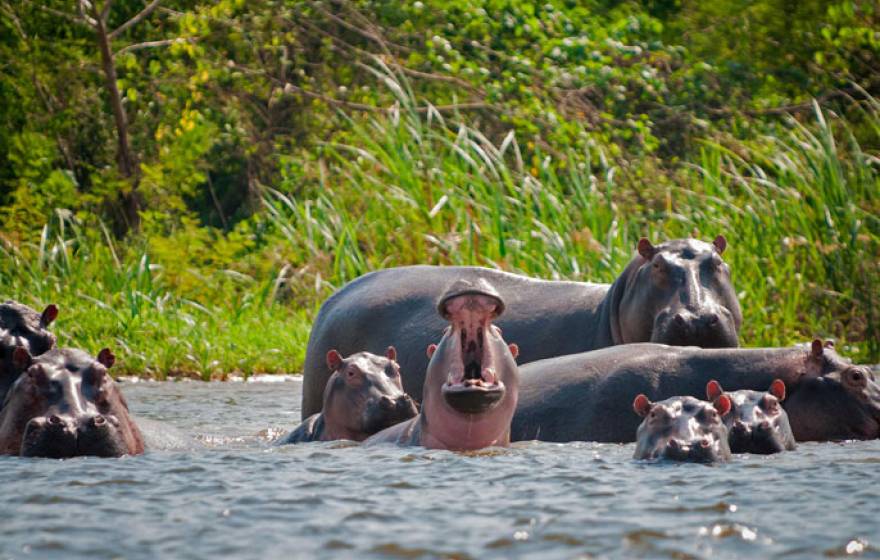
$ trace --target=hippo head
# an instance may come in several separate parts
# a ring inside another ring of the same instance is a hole
[[[730,413],[724,416],[724,422],[728,429],[731,453],[773,454],[787,450],[794,450],[796,445],[787,414],[780,404],[785,398],[786,390],[784,382],[777,378],[771,384],[768,391],[741,390],[732,392],[724,392],[719,383],[713,380],[708,383],[706,389],[708,399],[713,402],[723,395],[729,398],[732,405]]]
[[[428,349],[429,361],[423,393],[423,421],[427,422],[430,433],[448,449],[472,449],[509,442],[510,425],[517,401],[518,391],[518,371],[515,361],[518,350],[516,345],[506,343],[499,328],[491,322],[504,311],[504,304],[496,289],[483,279],[475,283],[461,280],[454,283],[439,300],[437,312],[450,323],[438,345],[430,345]]]
[[[47,328],[57,316],[58,308],[53,304],[48,305],[41,314],[29,307],[13,301],[0,302],[0,402],[1,404],[8,389],[23,370],[30,362],[30,357],[42,354],[55,346],[56,338]],[[28,355],[25,359],[22,349]]]
[[[396,361],[396,350],[389,346],[384,357],[362,351],[344,359],[334,348],[327,353],[327,362],[332,374],[325,388],[323,411],[326,433],[333,439],[346,439],[361,441],[386,428],[415,416],[418,412],[415,402],[403,391],[399,367]]]
[[[651,342],[682,346],[691,345],[709,348],[738,346],[738,333],[742,319],[741,309],[731,281],[729,266],[721,258],[727,244],[725,238],[719,235],[711,244],[692,239],[673,240],[654,246],[644,237],[638,242],[638,254],[612,288],[616,304],[616,319],[612,316],[612,334],[616,343]]]
[[[812,344],[808,361],[823,366],[819,374],[812,374],[809,369],[797,380],[784,404],[796,439],[800,441],[818,441],[860,439],[877,439],[880,435],[880,388],[870,367],[851,364],[840,358],[829,344],[815,339]]]
[[[639,394],[634,401],[633,406],[636,413],[644,418],[637,431],[637,445],[633,458],[641,460],[652,460],[665,459],[677,461],[708,463],[730,460],[730,453],[727,430],[722,418],[730,412],[731,400],[722,394],[713,404],[689,396],[675,397],[653,404],[645,395]]]
[[[86,455],[112,457],[143,452],[143,441],[140,432],[129,415],[127,403],[107,370],[116,360],[108,348],[101,351],[96,360],[83,351],[71,349],[54,349],[34,359],[26,372],[21,375],[9,391],[0,415],[0,453],[27,456],[61,458]]]

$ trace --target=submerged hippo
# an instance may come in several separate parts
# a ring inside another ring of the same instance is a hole
[[[414,418],[382,431],[366,440],[367,444],[387,442],[402,445],[422,446],[433,449],[472,450],[493,446],[503,446],[509,443],[510,422],[516,407],[518,390],[518,374],[515,360],[518,350],[515,344],[506,345],[499,328],[492,324],[493,319],[504,311],[504,303],[496,290],[484,280],[476,281],[462,280],[454,283],[441,298],[437,307],[440,315],[450,323],[438,345],[429,345],[427,352],[430,358],[424,386],[421,413]]]
[[[775,378],[767,391],[742,390],[730,392],[725,392],[716,380],[711,380],[707,385],[706,394],[709,401],[716,401],[721,395],[728,397],[732,405],[731,412],[723,418],[729,434],[729,444],[732,453],[771,454],[796,449],[796,442],[786,413],[781,404],[787,394],[784,382]]]
[[[53,304],[48,305],[41,314],[28,306],[9,300],[0,304],[0,407],[2,405],[6,392],[30,361],[30,357],[42,354],[55,346],[56,340],[54,335],[46,328],[57,318],[58,308]]]
[[[653,403],[642,393],[635,398],[632,406],[637,415],[645,418],[637,428],[634,460],[655,460],[664,459],[677,461],[707,463],[724,462],[731,459],[731,451],[728,444],[728,432],[723,418],[729,414],[731,403],[727,396],[721,395],[712,403],[688,396],[679,396]]]
[[[784,404],[796,441],[815,441],[880,438],[880,389],[868,367],[854,365],[843,359],[829,346],[816,339],[812,344],[783,348],[736,349],[702,349],[694,347],[676,347],[647,343],[621,346],[534,362],[521,367],[520,400],[510,433],[513,440],[630,442],[634,439],[638,422],[630,407],[633,393],[642,393],[654,401],[678,395],[702,396],[709,381],[714,379],[729,390],[764,390],[777,378],[786,385],[788,395]]]
[[[277,444],[286,444],[344,439],[360,441],[384,429],[415,416],[419,412],[413,400],[402,391],[399,367],[395,361],[396,352],[393,346],[387,349],[384,357],[366,352],[362,352],[343,358],[335,349],[327,353],[327,365],[332,374],[325,389],[322,412],[311,416],[298,427],[280,440]]]
[[[423,349],[439,335],[444,325],[434,311],[435,297],[458,278],[474,282],[483,277],[492,284],[511,310],[499,323],[509,340],[522,341],[522,363],[626,343],[650,341],[669,344],[714,347],[737,347],[741,313],[728,268],[721,257],[728,243],[719,235],[712,244],[692,239],[672,240],[654,247],[646,238],[639,241],[637,254],[612,285],[559,281],[545,281],[485,268],[417,266],[386,269],[367,274],[343,286],[323,304],[311,331],[304,368],[302,412],[304,418],[319,411],[324,387],[329,376],[324,366],[324,355],[333,347],[345,354],[364,350],[378,352],[391,342],[397,347],[404,376],[403,388],[420,401],[427,363]]]
[[[108,457],[142,453],[144,449],[142,434],[130,416],[127,403],[107,370],[116,361],[109,349],[102,349],[96,360],[82,350],[64,348],[51,350],[35,358],[24,373],[19,377],[8,392],[4,406],[0,411],[0,454],[58,458],[88,455]]]

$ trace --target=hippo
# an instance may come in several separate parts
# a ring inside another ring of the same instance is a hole
[[[415,416],[419,412],[415,402],[402,390],[399,367],[396,361],[396,349],[390,345],[384,357],[366,352],[361,352],[344,358],[334,349],[327,353],[327,365],[332,374],[324,392],[324,402],[322,412],[311,416],[295,429],[278,441],[278,445],[318,441],[345,439],[359,442],[384,429]]]
[[[708,400],[715,401],[722,395],[728,397],[732,405],[731,413],[723,417],[728,430],[731,453],[773,454],[788,450],[796,450],[795,438],[790,425],[787,413],[780,404],[786,397],[785,383],[780,379],[775,379],[767,391],[742,390],[730,392],[725,392],[717,381],[713,379],[707,385],[706,392]]]
[[[728,444],[728,431],[723,418],[729,414],[731,403],[727,395],[719,395],[712,404],[690,396],[675,396],[653,404],[645,394],[639,394],[633,402],[633,408],[637,415],[644,418],[636,432],[636,446],[633,457],[637,460],[668,460],[684,462],[713,463],[730,461],[731,450]]]
[[[364,444],[390,443],[458,451],[476,450],[491,446],[506,446],[510,439],[510,422],[516,407],[518,391],[518,372],[515,360],[518,350],[515,344],[508,345],[502,337],[501,330],[491,322],[504,311],[504,303],[497,291],[484,278],[476,281],[460,280],[453,283],[440,299],[437,308],[440,315],[450,323],[438,345],[430,344],[426,350],[430,358],[426,375],[421,412],[413,418],[384,430],[367,439]]]
[[[10,388],[0,415],[0,455],[19,455],[25,457],[66,458],[76,456],[116,457],[144,453],[143,438],[139,429],[130,416],[126,400],[107,371],[116,359],[108,348],[101,350],[96,359],[80,349],[55,348],[35,358]]]
[[[673,240],[654,246],[646,239],[639,240],[636,255],[613,284],[541,280],[491,269],[475,267],[410,266],[373,271],[346,284],[323,303],[311,331],[306,355],[302,399],[303,418],[320,411],[323,389],[329,376],[324,365],[324,356],[331,347],[345,354],[364,350],[378,352],[392,342],[398,349],[405,391],[420,401],[426,368],[425,347],[437,339],[445,324],[434,312],[435,296],[459,277],[474,282],[482,277],[492,284],[511,310],[498,324],[510,340],[523,341],[521,363],[591,350],[624,343],[645,342],[712,347],[737,347],[742,316],[727,264],[721,259],[728,242],[720,235],[711,244],[692,239]]]
[[[27,306],[11,300],[0,303],[0,404],[1,406],[7,391],[29,361],[30,357],[41,355],[56,345],[56,337],[46,328],[57,318],[58,310],[56,305],[50,304],[40,313]]]
[[[783,348],[707,349],[643,343],[619,346],[534,362],[521,366],[520,400],[511,430],[512,440],[632,442],[639,422],[629,407],[633,393],[643,393],[654,401],[678,395],[702,396],[709,381],[715,379],[728,390],[766,390],[775,379],[780,379],[788,390],[784,405],[796,441],[817,441],[877,438],[880,434],[880,395],[874,376],[867,367],[854,365],[839,356],[830,343],[815,340],[810,344]]]

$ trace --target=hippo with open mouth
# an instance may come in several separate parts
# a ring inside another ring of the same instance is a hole
[[[775,379],[767,391],[744,390],[725,392],[716,380],[711,380],[707,385],[706,391],[708,400],[715,402],[722,394],[731,400],[731,412],[723,418],[729,434],[729,444],[732,453],[771,454],[796,449],[796,443],[787,414],[781,404],[786,395],[785,383],[780,379]]]
[[[688,396],[679,396],[653,403],[643,394],[638,394],[633,403],[633,409],[643,420],[637,430],[634,460],[658,460],[662,459],[684,462],[713,463],[730,461],[731,451],[728,444],[728,431],[722,418],[729,414],[731,403],[727,396],[721,395],[712,403]]]
[[[518,372],[515,360],[518,350],[515,344],[508,345],[502,337],[500,329],[491,322],[504,311],[505,305],[497,291],[486,280],[458,280],[440,298],[436,310],[449,323],[439,344],[428,346],[429,364],[425,379],[421,412],[414,418],[382,431],[366,440],[366,444],[389,443],[462,451],[508,445],[510,438],[510,422],[516,407],[518,391]]]
[[[327,367],[333,372],[325,389],[323,410],[307,419],[298,427],[278,441],[279,445],[287,444],[345,439],[359,442],[384,429],[415,416],[419,412],[415,402],[402,390],[399,367],[396,361],[396,349],[392,346],[386,350],[385,356],[362,352],[344,358],[334,349],[327,353]]]
[[[46,329],[57,318],[58,308],[53,304],[49,305],[40,313],[29,307],[14,301],[8,300],[0,304],[0,405],[1,407],[7,391],[30,361],[31,357],[41,355],[55,346],[56,342],[55,335]]]
[[[443,327],[443,318],[435,314],[436,295],[458,278],[474,283],[483,278],[491,284],[510,309],[497,323],[509,339],[523,342],[521,364],[625,343],[646,342],[707,347],[737,347],[742,315],[727,265],[721,257],[728,244],[722,235],[710,243],[692,239],[673,240],[654,246],[646,239],[639,240],[635,256],[613,284],[540,280],[487,268],[465,267],[409,266],[374,271],[344,285],[323,304],[311,330],[303,373],[302,413],[303,419],[321,410],[324,387],[329,377],[323,359],[332,347],[344,355],[360,351],[381,352],[390,342],[396,345],[403,374],[403,389],[420,402],[427,362],[424,351]]]
[[[107,370],[113,365],[115,358],[109,349],[103,349],[95,359],[81,350],[63,348],[51,350],[35,358],[10,389],[0,413],[0,454],[28,457],[65,458],[79,456],[117,457],[128,454],[141,454],[144,450],[143,438],[139,429],[130,416],[125,399]]]

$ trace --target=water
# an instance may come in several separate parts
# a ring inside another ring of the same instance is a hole
[[[631,460],[633,445],[528,443],[471,455],[387,447],[365,449],[337,443],[272,448],[268,441],[297,423],[300,382],[278,383],[125,383],[129,404],[162,447],[143,456],[112,459],[79,458],[66,461],[0,458],[0,558],[312,558],[316,557],[375,558],[647,557],[651,558],[818,557],[880,557],[880,491],[875,483],[880,462],[880,441],[804,445],[796,452],[767,457],[746,456],[722,466],[640,464]],[[172,427],[183,432],[183,439],[174,437]]]

